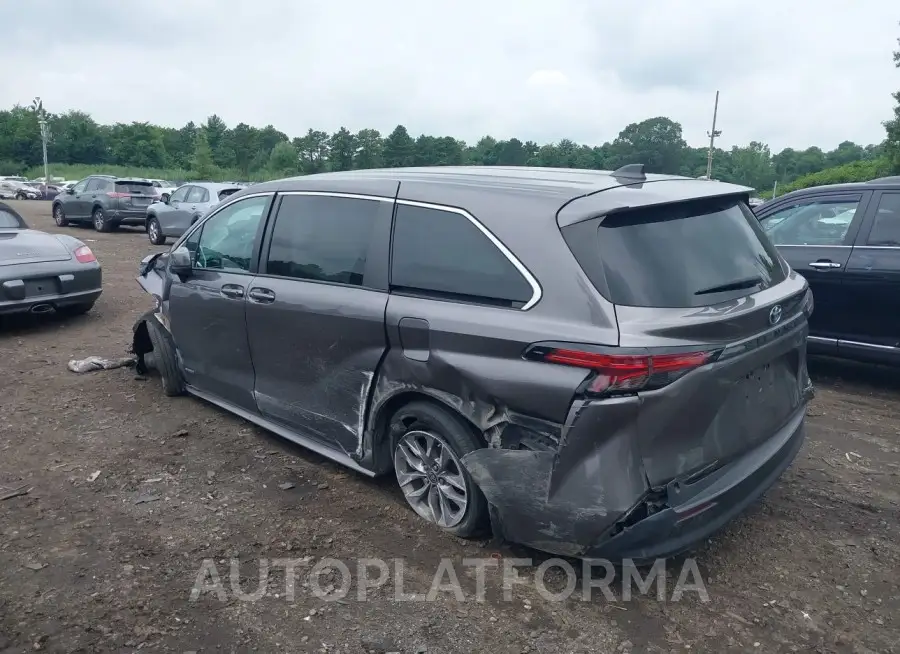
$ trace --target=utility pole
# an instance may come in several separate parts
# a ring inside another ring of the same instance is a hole
[[[40,97],[36,97],[32,104],[32,109],[37,115],[41,133],[42,143],[45,188],[49,186],[50,181],[49,174],[47,148],[47,144],[50,137],[49,126],[46,117],[46,113],[43,107]]]
[[[721,130],[716,130],[717,111],[719,96],[719,91],[717,91],[715,101],[713,118],[711,131],[707,132],[710,139],[710,143],[708,153],[706,176],[708,180],[712,180],[712,160],[713,156],[715,139],[721,135]]]

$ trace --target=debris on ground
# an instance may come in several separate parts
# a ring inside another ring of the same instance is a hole
[[[135,505],[136,505],[158,501],[162,499],[160,495],[142,495],[133,501]]]
[[[31,563],[27,563],[22,567],[35,571],[43,569],[47,565],[43,563],[29,562]]]
[[[117,368],[135,366],[137,359],[132,356],[113,359],[96,356],[91,356],[83,359],[73,359],[68,362],[67,367],[70,371],[77,373],[83,373],[101,370],[108,370]]]
[[[100,476],[101,472],[102,471],[98,470],[90,474],[87,479],[89,482],[93,482]]]
[[[278,485],[281,490],[289,490],[294,488],[296,486],[292,483],[290,482],[286,482]]]
[[[0,501],[4,501],[20,496],[27,495],[33,488],[26,486],[21,487],[17,488],[0,495]]]

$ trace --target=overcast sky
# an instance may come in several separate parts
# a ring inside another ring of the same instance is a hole
[[[192,0],[6,0],[1,48],[0,105],[26,104],[39,95],[50,112],[81,108],[103,123],[141,121],[176,126],[217,113],[231,126],[241,121],[261,127],[269,123],[295,137],[311,127],[331,132],[343,125],[354,131],[372,126],[386,133],[400,122],[413,134],[451,135],[471,142],[485,134],[547,142],[567,138],[596,145],[614,138],[626,124],[662,114],[683,124],[685,139],[694,147],[707,141],[716,89],[720,90],[719,123],[722,147],[760,140],[774,148],[820,146],[828,150],[845,139],[865,144],[884,140],[882,121],[890,117],[893,91],[900,90],[900,73],[890,57],[900,35],[899,0],[643,0],[635,3],[600,0]]]

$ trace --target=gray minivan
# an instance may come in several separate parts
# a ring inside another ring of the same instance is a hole
[[[795,457],[803,441],[805,406],[814,393],[806,370],[805,342],[813,301],[805,279],[791,270],[764,234],[747,205],[750,189],[719,182],[646,174],[640,164],[612,172],[518,167],[453,167],[367,170],[312,175],[255,185],[232,195],[182,235],[169,251],[143,260],[138,281],[156,299],[156,308],[136,321],[133,346],[141,368],[153,364],[169,396],[188,392],[369,476],[393,472],[412,510],[458,537],[477,536],[490,526],[496,536],[561,555],[647,560],[682,553],[720,528],[770,487]]]

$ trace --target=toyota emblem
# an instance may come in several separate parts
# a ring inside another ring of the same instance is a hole
[[[770,311],[769,316],[769,320],[770,324],[774,326],[780,322],[782,318],[783,312],[781,305],[774,305]]]

